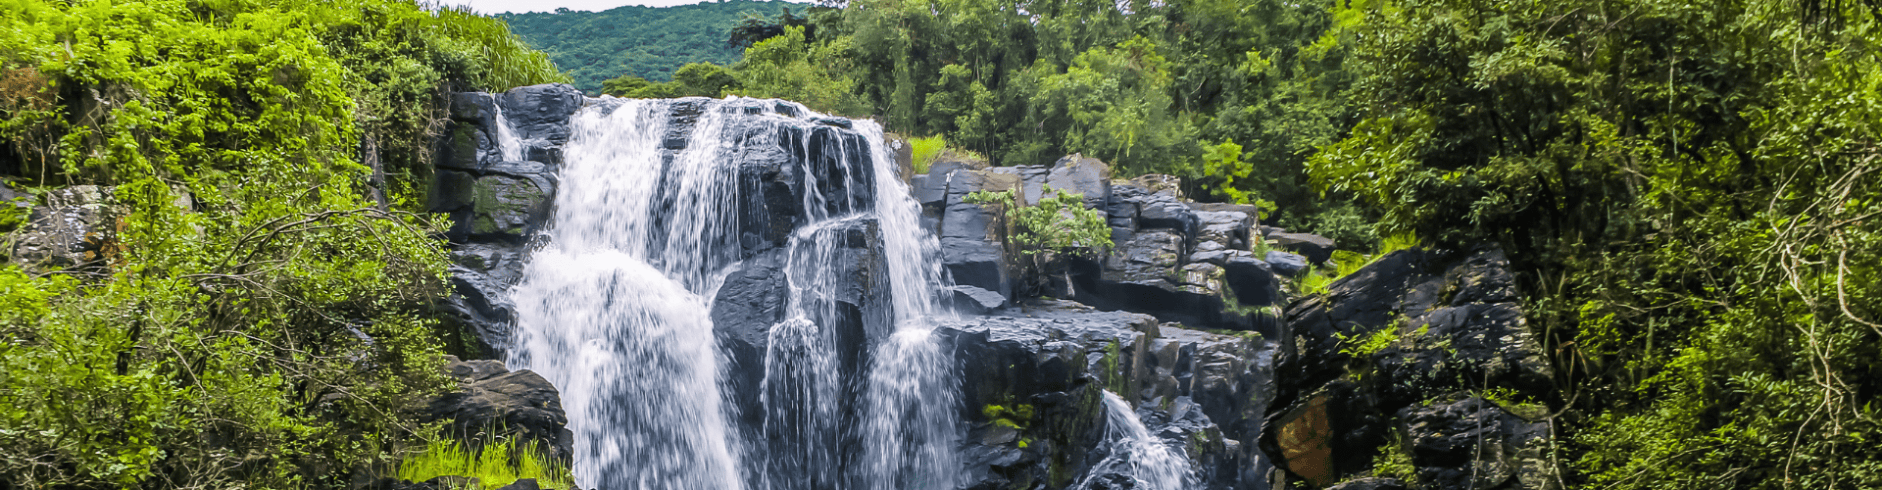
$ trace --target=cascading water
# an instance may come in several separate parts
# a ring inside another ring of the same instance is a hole
[[[1092,468],[1108,468],[1121,467],[1125,470],[1112,473],[1127,475],[1133,480],[1132,488],[1147,490],[1179,490],[1192,487],[1194,477],[1187,457],[1150,434],[1130,405],[1117,395],[1107,390],[1102,393],[1106,414],[1106,428],[1105,443],[1110,446],[1108,455]],[[1077,485],[1080,490],[1094,488],[1095,478],[1089,477]]]
[[[946,314],[935,296],[947,286],[935,242],[919,228],[919,208],[895,174],[878,125],[856,120],[841,131],[794,104],[745,99],[669,101],[601,99],[575,113],[547,243],[534,253],[511,297],[517,310],[516,339],[509,353],[512,365],[536,370],[560,389],[576,440],[576,479],[585,488],[628,489],[952,488],[957,420],[951,360],[932,337],[932,319]],[[776,253],[751,232],[749,207],[755,202],[791,211],[790,233],[781,242],[787,303],[781,320],[767,329],[755,417],[737,412],[728,387],[728,362],[708,313],[725,277],[755,255]],[[796,180],[797,202],[778,203],[754,193],[745,156],[751,148],[794,156],[778,173]],[[500,150],[506,159],[522,152],[499,119]],[[763,426],[748,432],[734,427],[738,418],[761,420]]]

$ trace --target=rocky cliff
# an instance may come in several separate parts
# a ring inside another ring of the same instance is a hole
[[[1526,329],[1507,263],[1493,247],[1467,252],[1407,251],[1391,254],[1335,282],[1327,294],[1302,297],[1290,281],[1308,267],[1329,261],[1333,244],[1323,238],[1260,226],[1255,207],[1193,202],[1168,175],[1119,178],[1101,161],[1072,155],[1050,166],[994,167],[971,161],[938,161],[923,175],[901,168],[955,285],[952,302],[964,314],[936,330],[952,351],[960,385],[962,488],[1134,488],[1107,460],[1101,392],[1112,391],[1131,404],[1151,434],[1188,456],[1198,488],[1515,488],[1553,486],[1545,410],[1534,404],[1552,376]],[[454,295],[440,307],[480,355],[491,356],[507,344],[512,311],[506,296],[548,217],[571,113],[599,104],[562,85],[523,87],[503,94],[456,94],[436,167],[430,207],[453,216]],[[866,175],[812,175],[812,181],[848,183],[841,189],[804,185],[820,159],[864,146],[846,119],[821,119],[821,129],[731,141],[740,160],[737,265],[718,288],[711,310],[745,432],[765,433],[752,407],[758,403],[769,329],[784,318],[783,242],[804,223],[805,193],[875,192]],[[1085,207],[1103,212],[1115,246],[1022,262],[1004,208],[963,202],[975,190],[1012,190],[1021,206],[1038,202],[1048,188],[1082,194]],[[835,299],[841,371],[852,377],[868,361],[865,349],[888,330],[871,313],[884,298],[874,225],[860,220],[842,232],[849,294]],[[669,149],[682,150],[697,113],[677,110],[668,124]],[[497,147],[499,113],[524,147],[508,153]],[[1393,472],[1374,463],[1402,455],[1407,472]],[[739,101],[757,110],[787,110],[768,101]]]

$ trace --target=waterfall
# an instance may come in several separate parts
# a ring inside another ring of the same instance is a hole
[[[869,120],[835,124],[792,103],[743,99],[629,100],[593,99],[573,116],[550,227],[510,295],[516,307],[516,335],[508,354],[512,366],[535,370],[560,389],[575,439],[577,482],[585,488],[642,489],[952,488],[958,411],[951,359],[932,334],[945,284],[936,241],[919,227],[919,207],[896,174],[879,126]],[[715,337],[714,299],[729,275],[761,257],[780,257],[786,301],[781,320],[767,327],[761,360],[763,370],[756,407],[738,408],[729,378],[730,355]],[[753,155],[789,162],[776,172],[797,195],[795,202],[777,202],[769,190],[756,196],[748,160]],[[776,245],[752,231],[752,206],[791,210],[789,220],[757,224],[792,229]],[[524,153],[498,113],[499,152],[508,160]],[[763,426],[740,429],[736,420],[759,420]]]
[[[1179,490],[1193,487],[1193,476],[1187,456],[1164,444],[1149,432],[1131,406],[1117,395],[1107,390],[1103,392],[1103,402],[1106,412],[1105,444],[1109,445],[1109,452],[1077,486],[1080,490],[1093,488],[1101,469],[1117,468],[1116,474],[1126,475],[1134,482],[1129,488],[1149,490]]]

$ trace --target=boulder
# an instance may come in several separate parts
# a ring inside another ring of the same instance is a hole
[[[459,379],[459,390],[429,401],[419,412],[422,422],[446,421],[452,436],[474,447],[487,439],[484,432],[500,430],[521,440],[538,444],[551,457],[566,467],[572,460],[573,434],[565,427],[567,419],[561,407],[559,394],[554,386],[537,374],[528,370],[510,371],[499,361],[460,361],[452,357],[445,370]]]
[[[125,211],[113,205],[111,195],[113,188],[90,185],[81,185],[56,189],[45,195],[43,204],[33,208],[26,223],[13,233],[12,260],[21,263],[60,267],[102,264],[115,250],[116,221]]]
[[[956,311],[973,314],[982,315],[1005,306],[1007,301],[1001,294],[978,287],[957,285],[950,288],[948,295],[951,305]]]
[[[1223,206],[1209,206],[1191,203],[1187,205],[1194,211],[1198,221],[1197,252],[1233,250],[1249,250],[1251,245],[1250,236],[1251,229],[1256,223],[1256,215],[1242,210],[1230,210],[1212,211],[1207,209],[1221,209]]]
[[[1060,159],[1049,169],[1044,184],[1056,190],[1083,195],[1084,206],[1090,209],[1104,209],[1110,201],[1111,168],[1099,159],[1084,157],[1080,154],[1073,154]]]
[[[520,479],[508,485],[501,487],[495,490],[542,490],[535,479]]]
[[[1316,235],[1301,233],[1275,233],[1266,235],[1267,239],[1273,242],[1278,247],[1299,253],[1313,263],[1324,263],[1331,258],[1335,245],[1332,240]]]
[[[1278,274],[1291,277],[1295,277],[1308,269],[1308,262],[1306,258],[1297,254],[1279,251],[1268,251],[1264,258],[1271,270]]]
[[[1550,429],[1547,423],[1527,421],[1482,398],[1472,397],[1450,403],[1408,407],[1398,412],[1398,416],[1420,488],[1479,490],[1496,488],[1559,489],[1558,477],[1548,459]]]

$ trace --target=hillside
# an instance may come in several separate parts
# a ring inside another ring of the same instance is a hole
[[[724,65],[739,60],[740,51],[725,45],[727,31],[738,22],[742,13],[774,15],[787,6],[800,11],[805,5],[781,1],[731,1],[667,7],[626,6],[600,12],[570,11],[546,13],[503,14],[498,16],[509,23],[513,32],[533,46],[547,53],[556,64],[571,75],[576,86],[589,93],[599,90],[601,81],[630,73],[654,81],[670,80],[675,69],[686,63],[709,62]]]

